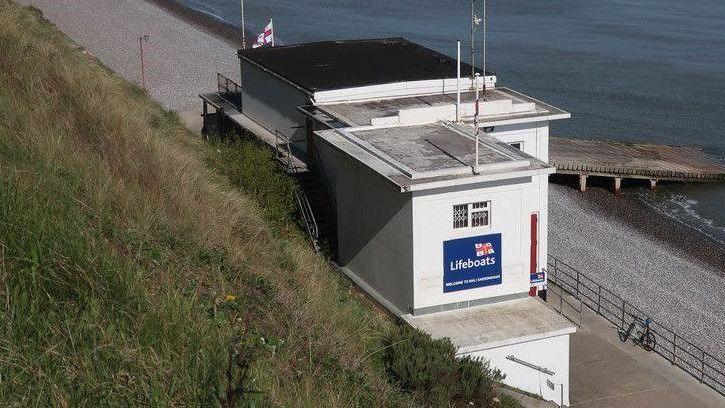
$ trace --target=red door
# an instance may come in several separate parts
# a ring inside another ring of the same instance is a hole
[[[531,237],[530,260],[530,273],[534,273],[538,271],[538,213],[531,213]]]

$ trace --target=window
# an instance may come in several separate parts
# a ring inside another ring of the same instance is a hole
[[[463,228],[468,226],[468,204],[462,205],[453,205],[453,228]]]
[[[453,207],[453,228],[455,229],[468,227],[469,225],[472,227],[484,227],[490,225],[490,201],[484,201],[467,204],[455,205]]]
[[[489,202],[480,202],[471,204],[472,209],[471,216],[471,226],[476,227],[489,226]]]
[[[509,145],[519,150],[522,150],[522,142],[512,142],[514,143],[510,143]]]

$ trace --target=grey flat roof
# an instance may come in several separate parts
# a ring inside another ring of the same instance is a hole
[[[552,173],[554,169],[547,164],[491,137],[482,132],[479,136],[479,174],[473,174],[475,140],[472,126],[449,123],[433,123],[422,125],[359,129],[331,129],[314,132],[317,137],[382,175],[405,191],[428,188],[443,187],[453,184],[465,184],[488,181],[495,179],[520,179],[544,172]]]
[[[475,142],[461,135],[453,130],[438,123],[418,126],[410,126],[354,131],[349,132],[378,150],[385,153],[399,163],[417,173],[441,172],[439,174],[448,174],[452,169],[457,173],[469,173],[470,166],[474,163],[475,155],[474,150]],[[495,150],[485,145],[481,145],[479,151],[479,161],[480,165],[486,165],[516,162],[523,166],[530,164],[529,160],[514,152],[508,151],[503,152]]]
[[[441,94],[405,97],[359,102],[350,102],[316,105],[320,109],[350,126],[371,126],[371,119],[397,116],[399,111],[423,108],[450,106],[456,103],[456,93]],[[529,105],[533,109],[521,110],[506,114],[496,114],[488,115],[484,106],[478,119],[481,123],[523,120],[530,119],[551,120],[571,117],[569,113],[525,95],[504,87],[486,90],[485,102],[497,102],[511,101],[512,107]],[[461,102],[470,104],[475,101],[475,92],[461,92]],[[464,121],[472,121],[472,117],[463,116]]]
[[[341,40],[241,50],[238,51],[239,57],[257,64],[308,91],[313,92],[399,82],[452,78],[456,76],[456,63],[455,59],[403,38],[384,38],[380,39]],[[470,65],[462,63],[462,72],[470,72]]]
[[[540,300],[533,298],[527,298],[419,316],[407,315],[402,317],[412,326],[429,334],[435,338],[449,338],[461,354],[567,334],[575,333],[576,328],[573,324],[549,308]]]

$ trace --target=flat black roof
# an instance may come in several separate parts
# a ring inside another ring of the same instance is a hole
[[[456,63],[455,59],[402,38],[375,39],[331,41],[241,50],[238,53],[240,57],[256,64],[276,74],[310,92],[365,86],[397,82],[452,78],[456,77]],[[462,62],[462,76],[470,73],[470,65]],[[494,75],[489,70],[487,75]]]

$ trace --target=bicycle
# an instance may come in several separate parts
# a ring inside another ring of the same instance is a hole
[[[626,330],[618,329],[618,334],[620,341],[625,342],[631,337],[633,342],[636,345],[640,345],[645,351],[652,351],[656,346],[656,338],[650,329],[651,319],[647,318],[643,321],[642,321],[634,315],[634,318]],[[632,333],[636,326],[637,328],[637,333],[632,337]]]

